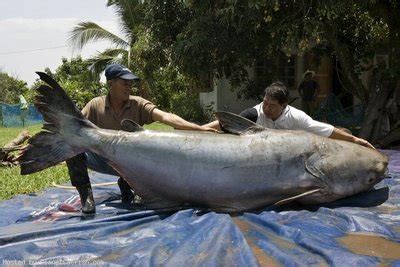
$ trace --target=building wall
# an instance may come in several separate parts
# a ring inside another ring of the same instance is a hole
[[[302,81],[304,72],[308,70],[314,71],[315,73],[314,79],[318,82],[319,86],[319,93],[316,100],[317,104],[319,104],[325,100],[331,92],[332,82],[332,61],[330,57],[317,58],[312,54],[306,54],[300,59],[303,70],[299,79],[299,83]]]
[[[301,109],[301,99],[297,88],[303,79],[303,75],[306,70],[310,70],[315,71],[315,75],[314,79],[319,83],[320,91],[317,100],[317,104],[321,104],[328,96],[332,91],[332,83],[333,67],[334,63],[330,57],[323,57],[317,60],[311,55],[302,56],[298,55],[295,58],[295,67],[296,87],[290,89],[290,98],[295,100],[290,104],[293,106]],[[237,99],[237,89],[233,90],[227,79],[223,78],[214,82],[213,91],[208,93],[200,93],[200,100],[203,106],[209,106],[215,111],[220,110],[224,110],[236,113],[238,113],[247,108],[258,104],[258,102],[253,100],[245,100]],[[255,75],[255,67],[249,67],[248,71],[252,80]],[[315,62],[319,62],[318,66]]]
[[[221,79],[218,83],[217,87],[218,101],[217,109],[232,112],[237,114],[247,108],[252,107],[257,104],[258,104],[258,102],[254,100],[246,100],[238,99],[237,97],[237,93],[238,89],[233,90],[229,83],[226,79]]]
[[[331,63],[332,65],[331,59],[328,57],[325,57],[321,58],[321,63],[316,67],[315,72],[315,80],[318,82],[320,90],[316,100],[317,104],[319,104],[325,100],[327,98],[331,91],[332,83],[332,68]]]
[[[259,102],[252,100],[243,100],[237,98],[237,93],[240,88],[233,89],[226,77],[218,80],[214,81],[214,90],[210,92],[206,93],[200,93],[200,102],[203,107],[210,107],[214,111],[227,111],[232,112],[237,114],[247,108],[252,107]],[[248,67],[247,71],[249,72],[249,76],[253,77],[254,73],[253,68]]]
[[[203,108],[210,109],[214,111],[218,110],[217,109],[217,91],[215,88],[212,92],[199,93],[200,103]]]

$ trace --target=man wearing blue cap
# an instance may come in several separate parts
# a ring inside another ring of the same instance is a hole
[[[105,74],[109,91],[107,95],[97,97],[91,100],[82,110],[83,115],[96,125],[101,128],[117,130],[121,130],[121,121],[124,119],[129,119],[134,121],[140,125],[149,124],[155,121],[161,122],[181,130],[187,130],[216,131],[215,129],[205,126],[201,126],[189,122],[174,114],[165,112],[159,109],[151,102],[138,96],[131,95],[133,85],[141,80],[124,66],[117,64],[109,64],[105,70]],[[67,160],[67,163],[71,184],[76,187],[80,195],[83,213],[88,214],[95,213],[95,205],[87,169],[88,167],[99,172],[114,175],[119,175],[115,170],[106,163],[106,160],[99,155],[92,153],[87,153],[78,155],[71,159]],[[123,203],[129,203],[133,201],[134,196],[129,185],[120,177],[118,183],[121,193]]]

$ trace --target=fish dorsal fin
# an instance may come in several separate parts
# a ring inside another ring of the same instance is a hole
[[[121,128],[123,131],[130,132],[144,131],[144,128],[140,126],[140,125],[133,121],[129,119],[125,119],[121,121]]]
[[[301,194],[288,198],[281,200],[275,203],[274,202],[274,206],[278,206],[283,205],[288,203],[299,199],[303,197],[308,196],[310,195],[318,192],[322,190],[319,188],[317,189],[310,190]]]
[[[266,129],[265,128],[241,116],[237,115],[233,113],[222,111],[217,111],[215,114],[220,124],[221,128],[224,132],[238,135],[251,134],[257,132],[263,131]]]

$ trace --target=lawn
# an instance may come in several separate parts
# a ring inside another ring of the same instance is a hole
[[[68,171],[64,162],[55,166],[37,173],[24,176],[20,175],[20,170],[19,166],[10,168],[0,167],[0,200],[9,199],[15,195],[38,192],[50,186],[54,182],[58,184],[69,181]],[[42,125],[35,125],[24,128],[19,127],[11,128],[0,127],[0,147],[2,147],[8,142],[15,138],[23,129],[27,129],[31,135],[40,131]],[[146,129],[157,130],[172,130],[172,128],[166,125],[159,123],[154,123],[145,126]]]

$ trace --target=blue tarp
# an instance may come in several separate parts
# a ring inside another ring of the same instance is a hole
[[[79,198],[75,191],[56,188],[52,188],[36,195],[21,195],[0,203],[0,264],[10,265],[57,264],[136,266],[152,266],[156,265],[177,266],[271,266],[279,265],[296,266],[322,265],[345,266],[368,266],[381,264],[385,265],[400,266],[400,151],[388,150],[383,151],[390,156],[389,176],[376,186],[376,190],[323,206],[268,208],[259,212],[230,215],[188,208],[178,211],[130,210],[120,204],[119,191],[116,186],[96,188],[94,190],[98,213],[93,217],[82,217],[79,211]],[[115,181],[114,177],[93,174],[92,183]]]

